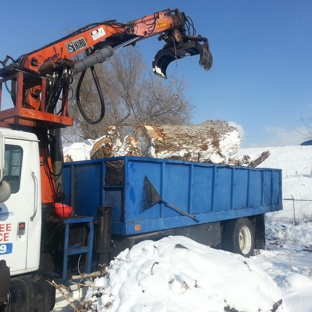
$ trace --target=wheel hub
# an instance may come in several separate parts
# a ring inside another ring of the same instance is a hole
[[[251,248],[252,243],[252,239],[250,231],[248,227],[247,226],[243,226],[240,231],[239,234],[239,245],[241,250],[243,254],[248,254]]]

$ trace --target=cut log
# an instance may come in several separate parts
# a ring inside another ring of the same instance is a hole
[[[139,126],[134,133],[134,138],[138,141],[138,145],[144,157],[148,157],[172,159],[201,162],[204,163],[227,163],[230,155],[235,154],[240,147],[241,142],[238,130],[224,121],[207,121],[201,124],[184,126],[178,125],[159,125],[155,126],[149,125]]]
[[[73,160],[71,156],[72,155],[65,155],[64,158],[64,162],[72,162]]]
[[[255,159],[253,155],[247,155],[249,154],[242,155],[238,155],[240,156],[234,155],[234,156],[229,158],[229,163],[230,165],[239,166],[245,166],[254,168],[256,167],[264,161],[270,156],[270,152],[268,151],[266,151],[261,153],[261,155]]]
[[[270,156],[270,152],[268,151],[264,152],[258,157],[258,158],[251,162],[248,166],[254,168],[258,166],[260,164]]]
[[[92,159],[107,158],[121,156],[141,156],[139,147],[138,146],[138,142],[132,137],[128,136],[122,141],[116,127],[112,126],[107,129],[107,133],[99,139],[95,141],[94,145],[92,149],[90,158]]]

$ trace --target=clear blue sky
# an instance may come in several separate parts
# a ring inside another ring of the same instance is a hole
[[[306,131],[301,119],[305,117],[307,122],[312,116],[312,1],[308,0],[217,0],[213,1],[203,0],[160,0],[156,1],[124,0],[115,1],[95,0],[82,1],[64,0],[44,1],[40,0],[17,0],[5,1],[1,0],[0,60],[4,59],[7,54],[16,59],[19,55],[29,52],[64,36],[69,28],[75,29],[90,23],[113,19],[123,23],[167,8],[177,8],[192,18],[198,34],[208,37],[214,60],[213,68],[206,73],[198,64],[199,57],[195,56],[183,59],[176,64],[172,63],[167,71],[168,75],[184,75],[189,84],[188,97],[196,107],[192,123],[197,123],[215,119],[231,121],[241,126],[244,132],[243,147],[299,144],[304,138],[295,130]],[[155,54],[163,45],[156,37],[138,43],[147,63],[151,63]]]

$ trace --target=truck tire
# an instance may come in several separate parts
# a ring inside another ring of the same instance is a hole
[[[240,218],[238,219],[234,219],[228,222],[225,226],[223,238],[223,248],[224,250],[239,254],[245,257],[249,257],[253,255],[254,249],[254,229],[249,219],[247,218]]]

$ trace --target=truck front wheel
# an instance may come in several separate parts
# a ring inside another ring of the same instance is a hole
[[[254,229],[249,219],[247,218],[240,218],[238,219],[234,219],[227,222],[224,229],[223,238],[223,249],[232,252],[239,254],[245,257],[249,257],[253,255],[254,249]]]

